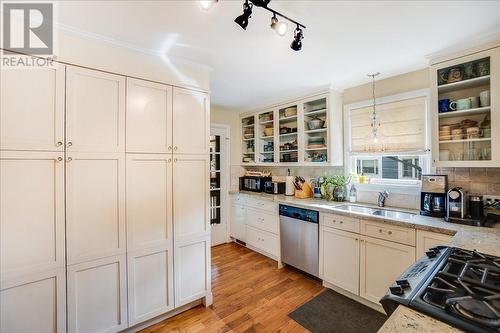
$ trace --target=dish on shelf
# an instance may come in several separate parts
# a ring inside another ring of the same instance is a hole
[[[289,107],[284,109],[284,115],[285,117],[289,117],[296,116],[297,114],[297,107],[295,106],[291,107]]]
[[[243,157],[243,162],[248,163],[253,161],[254,160],[250,157]]]
[[[307,124],[309,130],[313,130],[321,128],[324,126],[325,122],[324,120],[318,118],[314,118],[314,119],[308,121]]]
[[[245,139],[252,139],[254,136],[254,134],[252,133],[245,133],[244,136]]]
[[[327,147],[323,144],[309,144],[307,147],[307,149],[318,149],[325,148]]]
[[[274,130],[271,126],[271,128],[265,128],[264,131],[265,136],[272,136],[274,134]]]
[[[308,139],[308,144],[324,144],[325,141],[325,137],[321,136],[309,136]]]

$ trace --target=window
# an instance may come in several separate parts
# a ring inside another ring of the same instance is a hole
[[[403,94],[381,98],[377,100],[377,117],[380,123],[378,140],[373,140],[370,118],[373,112],[372,101],[368,101],[345,106],[346,135],[347,153],[350,163],[346,163],[346,171],[351,174],[364,175],[370,179],[370,183],[385,184],[418,185],[422,174],[430,172],[430,156],[428,147],[430,146],[428,115],[428,89]]]

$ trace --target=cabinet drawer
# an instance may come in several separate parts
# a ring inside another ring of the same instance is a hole
[[[415,229],[400,227],[377,222],[367,221],[362,221],[361,233],[365,235],[377,238],[408,245],[415,246],[415,240],[416,236]]]
[[[360,223],[358,219],[340,215],[326,214],[321,213],[320,216],[320,220],[322,225],[342,230],[358,233],[360,232]]]
[[[258,230],[251,227],[247,226],[247,239],[246,243],[254,247],[272,255],[278,258],[279,246],[278,238],[277,236],[264,231]]]
[[[248,207],[253,208],[260,210],[264,210],[268,212],[274,213],[278,214],[278,205],[274,202],[272,201],[253,198],[247,198],[245,205]]]
[[[256,228],[260,229],[276,234],[278,233],[279,225],[279,219],[278,215],[274,215],[261,211],[248,208],[246,216],[246,224]]]

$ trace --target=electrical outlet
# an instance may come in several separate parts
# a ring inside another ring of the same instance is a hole
[[[484,195],[483,198],[484,203],[485,207],[486,207],[492,204],[490,203],[500,202],[500,196]]]

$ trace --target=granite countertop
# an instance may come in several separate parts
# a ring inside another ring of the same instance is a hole
[[[446,234],[453,236],[449,244],[451,246],[477,251],[491,255],[500,256],[500,228],[487,228],[462,225],[445,222],[444,219],[421,216],[417,210],[402,209],[389,207],[384,209],[413,213],[417,214],[408,219],[390,219],[383,217],[344,211],[335,207],[349,203],[331,202],[319,199],[298,199],[291,197],[261,193],[230,191],[230,194],[239,194],[273,201],[279,203],[316,210],[322,212],[353,216],[357,218],[375,220],[386,223],[396,225]],[[379,331],[379,333],[414,332],[461,332],[461,331],[433,318],[400,305]],[[363,203],[355,203],[359,205],[377,208],[377,206]]]

